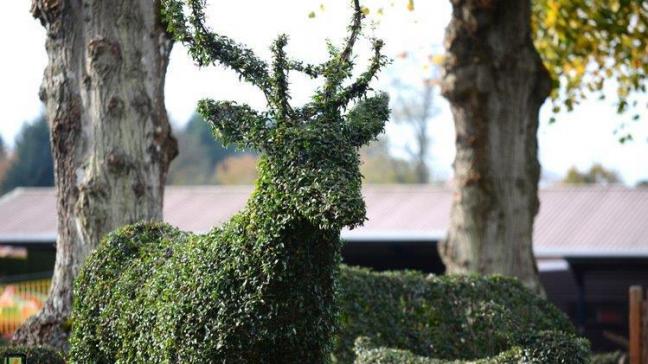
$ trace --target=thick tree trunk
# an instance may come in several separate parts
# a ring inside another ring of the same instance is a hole
[[[172,136],[164,104],[163,88],[171,43],[160,21],[158,1],[144,0],[119,1],[85,0],[32,0],[33,16],[40,19],[47,31],[46,46],[49,58],[40,95],[45,103],[50,124],[57,193],[58,231],[56,264],[49,297],[43,310],[17,331],[14,341],[27,344],[47,344],[66,349],[73,282],[84,260],[106,233],[124,224],[145,220],[161,220],[163,191],[169,163],[177,153],[176,141]]]
[[[527,287],[542,293],[532,248],[533,222],[539,207],[537,192],[540,170],[537,152],[537,136],[539,109],[550,92],[551,80],[532,43],[530,24],[530,0],[451,0],[453,7],[452,19],[446,33],[447,60],[441,93],[450,101],[456,128],[455,190],[447,241],[441,245],[441,252],[449,271],[453,273],[475,272],[485,274],[500,274],[518,277]]]

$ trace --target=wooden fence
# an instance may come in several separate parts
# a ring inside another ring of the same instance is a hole
[[[9,283],[0,283],[0,337],[9,338],[22,323],[28,318],[39,311],[43,306],[47,297],[51,281],[50,279],[38,279]]]
[[[630,364],[648,364],[648,301],[646,294],[641,286],[631,286],[629,290],[629,354]]]

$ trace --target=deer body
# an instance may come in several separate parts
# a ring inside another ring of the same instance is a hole
[[[87,262],[79,276],[75,292],[71,357],[76,362],[121,363],[321,363],[327,361],[335,319],[335,279],[340,259],[340,229],[361,225],[365,218],[365,208],[361,193],[358,148],[381,132],[388,117],[387,98],[384,94],[366,97],[369,83],[385,60],[380,53],[382,42],[374,42],[374,56],[368,70],[348,86],[343,84],[352,69],[351,50],[360,30],[361,11],[358,0],[354,0],[355,11],[350,35],[342,51],[333,52],[328,62],[315,66],[290,61],[283,52],[287,38],[281,35],[273,46],[274,60],[271,69],[248,50],[224,37],[208,32],[202,23],[201,0],[186,0],[192,13],[188,28],[181,0],[163,0],[163,6],[170,28],[179,39],[187,43],[194,58],[201,64],[219,62],[229,66],[265,93],[270,110],[262,113],[232,102],[200,101],[199,111],[224,141],[260,151],[259,176],[254,191],[245,208],[225,224],[204,235],[186,233],[164,224],[141,224],[128,226],[110,234]],[[312,77],[325,77],[326,82],[309,103],[298,109],[289,104],[287,76],[290,71],[301,71]],[[355,100],[353,107],[346,113],[346,107]]]

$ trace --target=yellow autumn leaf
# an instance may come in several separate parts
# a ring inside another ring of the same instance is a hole
[[[432,63],[436,65],[441,65],[443,62],[445,58],[445,56],[441,54],[434,54],[436,55],[431,55],[429,58]]]
[[[408,0],[407,9],[409,11],[413,11],[415,7],[414,6],[414,0]]]

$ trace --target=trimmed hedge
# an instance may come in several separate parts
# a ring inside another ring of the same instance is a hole
[[[224,226],[205,235],[195,235],[183,232],[164,224],[140,224],[127,226],[110,234],[87,260],[76,281],[70,356],[74,362],[89,363],[313,363],[322,362],[329,355],[331,333],[335,324],[334,285],[333,279],[339,263],[336,249],[315,249],[318,245],[332,242],[340,244],[336,232],[326,234],[305,229],[288,231],[293,238],[279,241],[259,239],[247,220],[250,212],[248,208]],[[246,227],[251,230],[249,235],[239,231]]]
[[[590,363],[589,345],[587,341],[568,334],[545,331],[529,338],[525,346],[515,346],[495,356],[469,361],[473,364],[509,364],[517,363],[540,364],[581,364]],[[363,337],[356,340],[355,349],[356,358],[354,364],[458,364],[467,362],[460,360],[447,360],[417,356],[409,351],[382,347],[375,347],[370,339]]]
[[[474,360],[502,355],[507,358],[516,353],[540,359],[547,353],[558,355],[575,355],[573,363],[578,363],[588,353],[586,341],[576,338],[574,329],[564,314],[547,301],[538,297],[523,287],[517,280],[498,276],[489,277],[467,276],[427,276],[413,271],[376,273],[366,269],[342,267],[339,283],[340,325],[335,345],[334,363],[350,363],[354,361],[353,342],[359,337],[367,337],[376,349],[371,351],[360,350],[367,358],[387,358],[406,357],[414,363],[418,360],[433,358],[440,360]],[[535,345],[539,337],[547,341],[547,347]],[[394,349],[408,350],[403,352]]]
[[[0,359],[3,359],[6,354],[24,354],[28,364],[65,364],[65,361],[59,352],[49,347],[38,347],[16,346],[0,346]]]

